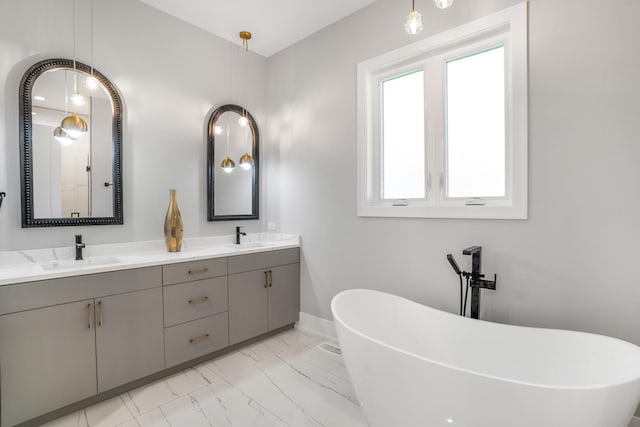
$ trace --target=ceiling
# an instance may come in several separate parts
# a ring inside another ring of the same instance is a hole
[[[372,3],[377,0],[192,0],[188,1],[162,0],[140,0],[144,3],[232,42],[240,44],[239,32],[243,30],[249,31],[254,35],[249,46],[252,51],[268,57],[327,26]]]

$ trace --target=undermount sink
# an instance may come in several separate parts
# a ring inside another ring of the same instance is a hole
[[[116,257],[94,257],[92,258],[88,258],[81,260],[58,260],[41,263],[40,265],[43,269],[48,271],[52,270],[65,269],[80,267],[84,267],[108,265],[118,263],[122,261]]]
[[[249,242],[238,244],[230,244],[224,245],[227,247],[235,249],[242,249],[259,248],[271,246],[270,243],[257,241],[258,242]]]

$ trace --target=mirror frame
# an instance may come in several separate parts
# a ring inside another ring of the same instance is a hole
[[[123,108],[120,94],[114,84],[95,68],[71,59],[56,58],[43,60],[31,66],[23,75],[19,88],[20,157],[21,188],[22,208],[22,228],[39,227],[102,225],[123,224],[122,165],[122,124]],[[74,61],[76,70],[90,75],[92,70],[95,78],[103,85],[111,99],[113,109],[112,120],[112,158],[113,180],[113,207],[114,215],[110,217],[56,218],[34,218],[33,181],[33,159],[32,155],[33,145],[32,120],[32,91],[37,78],[47,71],[58,70],[74,70]]]
[[[215,109],[211,115],[208,122],[207,145],[207,221],[244,220],[255,220],[259,219],[259,134],[257,123],[254,118],[246,109],[234,104],[225,104]],[[215,215],[214,196],[214,170],[216,166],[215,152],[215,127],[218,119],[224,112],[234,112],[240,115],[246,114],[248,121],[248,125],[252,132],[252,155],[254,162],[252,169],[252,212],[249,214],[227,215]]]

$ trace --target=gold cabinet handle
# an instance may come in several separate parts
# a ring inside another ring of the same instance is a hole
[[[272,287],[272,271],[270,270],[268,271],[269,275],[269,281],[268,286],[271,287]]]
[[[194,304],[205,302],[209,300],[209,297],[207,296],[203,296],[201,297],[188,300],[188,303],[193,305]]]
[[[264,288],[267,288],[268,286],[268,272],[266,271],[264,271],[265,279]]]
[[[103,306],[102,302],[98,302],[99,314],[98,326],[101,327],[103,326]]]
[[[208,268],[205,267],[205,268],[194,270],[188,270],[188,274],[192,275],[197,274],[204,273],[208,272]]]
[[[89,303],[91,304],[88,304],[88,327],[89,329],[93,329],[93,304]]]
[[[207,340],[210,336],[209,334],[205,334],[191,339],[188,341],[192,344],[194,344]]]

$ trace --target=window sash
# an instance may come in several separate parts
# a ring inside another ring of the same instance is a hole
[[[527,76],[526,3],[513,7],[446,32],[419,41],[405,47],[358,64],[358,216],[420,217],[527,219],[527,190],[526,186],[527,166],[527,90],[526,86]],[[483,198],[484,206],[467,206],[467,198],[448,198],[446,184],[446,143],[445,90],[444,79],[447,60],[498,45],[505,45],[506,144],[505,151],[506,198]],[[377,127],[380,123],[380,81],[416,67],[419,63],[425,68],[425,129],[426,147],[425,199],[407,199],[407,206],[396,206],[395,200],[381,199],[381,153],[377,146],[380,139],[380,131]],[[438,82],[429,81],[437,76]]]

